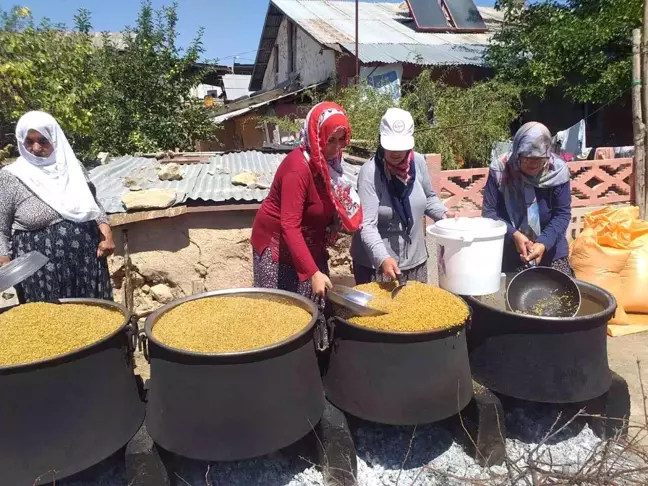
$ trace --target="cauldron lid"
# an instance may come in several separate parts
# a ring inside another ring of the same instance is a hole
[[[20,256],[0,268],[0,291],[6,290],[18,284],[35,273],[48,263],[49,259],[38,251],[33,251]]]

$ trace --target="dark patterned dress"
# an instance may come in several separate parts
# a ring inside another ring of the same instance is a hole
[[[313,299],[311,280],[300,281],[294,266],[277,261],[273,261],[271,248],[267,248],[261,256],[253,249],[253,267],[254,287],[268,288],[272,288],[284,290],[302,295],[310,299]],[[322,273],[329,275],[328,261],[315,262]]]
[[[54,225],[33,231],[16,231],[13,236],[14,257],[37,250],[50,260],[43,268],[17,286],[18,297],[21,302],[50,301],[65,298],[94,298],[112,301],[112,292],[106,258],[97,258],[97,248],[100,237],[97,222],[76,223],[68,221],[63,221]]]
[[[97,248],[100,241],[99,224],[108,223],[108,217],[100,206],[102,213],[97,220],[84,223],[77,223],[66,220],[25,186],[20,180],[5,170],[0,170],[0,255],[14,258],[31,251],[38,251],[50,259],[47,265],[16,287],[19,301],[23,303],[38,301],[51,301],[63,298],[93,298],[112,300],[112,291],[106,258],[97,258]]]

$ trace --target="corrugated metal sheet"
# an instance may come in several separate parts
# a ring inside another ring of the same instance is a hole
[[[213,155],[208,163],[187,164],[182,166],[183,179],[179,181],[160,181],[156,173],[160,163],[154,159],[128,156],[119,158],[106,165],[97,167],[90,171],[90,178],[96,187],[98,200],[109,214],[126,212],[120,198],[130,190],[125,184],[126,178],[143,189],[174,189],[177,193],[176,205],[191,201],[220,202],[260,202],[269,194],[267,189],[252,189],[242,186],[236,186],[231,183],[231,177],[243,171],[251,171],[259,174],[259,181],[271,184],[278,166],[287,153],[271,153],[255,151],[247,151]],[[344,163],[345,173],[356,182],[359,166]]]
[[[410,13],[401,11],[398,3],[379,3],[359,2],[359,57],[362,62],[405,62],[427,64],[481,65],[483,61],[482,54],[492,34],[439,33],[419,32],[406,23]],[[340,44],[349,52],[354,52],[355,24],[355,3],[347,1],[321,0],[272,0],[272,4],[322,44]],[[492,9],[480,7],[480,11],[486,21],[491,27],[500,20],[501,14]]]
[[[479,45],[428,45],[406,44],[359,44],[359,56],[362,62],[368,63],[373,62],[388,63],[405,62],[426,65],[482,65],[486,47]],[[351,51],[355,49],[355,44],[343,44],[344,48]]]
[[[225,74],[222,77],[223,86],[226,98],[230,101],[246,96],[250,94],[248,88],[252,75]]]
[[[217,115],[213,118],[214,123],[218,124],[237,117],[261,107],[275,102],[281,99],[295,95],[310,89],[315,88],[325,83],[317,83],[297,90],[277,95],[275,98],[258,103],[253,104],[244,108]],[[254,98],[250,98],[251,101]]]

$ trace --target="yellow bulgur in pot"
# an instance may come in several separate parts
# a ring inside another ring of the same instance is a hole
[[[72,352],[97,342],[116,331],[124,322],[125,316],[119,311],[98,305],[76,304],[30,303],[18,306],[0,314],[0,366],[9,366],[25,364],[52,358]]]
[[[178,349],[200,353],[224,353],[245,351],[272,345],[287,339],[303,330],[310,322],[312,317],[310,313],[296,305],[288,299],[278,297],[256,298],[241,296],[216,296],[190,301],[179,305],[162,315],[155,323],[152,330],[153,337],[167,346]]]
[[[396,332],[421,332],[444,329],[463,324],[469,316],[469,310],[467,304],[460,298],[451,293],[436,287],[411,280],[399,293],[395,299],[391,299],[391,292],[395,285],[391,283],[372,283],[356,286],[356,289],[376,296],[370,303],[370,307],[387,312],[387,314],[378,316],[350,317],[349,321],[360,326],[378,330]]]

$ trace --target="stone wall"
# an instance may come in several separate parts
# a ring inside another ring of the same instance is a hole
[[[129,250],[133,267],[134,298],[135,310],[139,313],[153,310],[167,302],[196,292],[252,286],[252,254],[250,238],[255,211],[225,211],[221,212],[192,213],[172,218],[150,220],[113,228],[117,248],[114,256],[108,260],[114,288],[114,296],[117,301],[123,302],[124,259],[122,229],[128,230]],[[348,250],[350,236],[343,236],[335,247],[331,249],[331,269],[333,275],[348,275],[351,271],[351,262]]]

